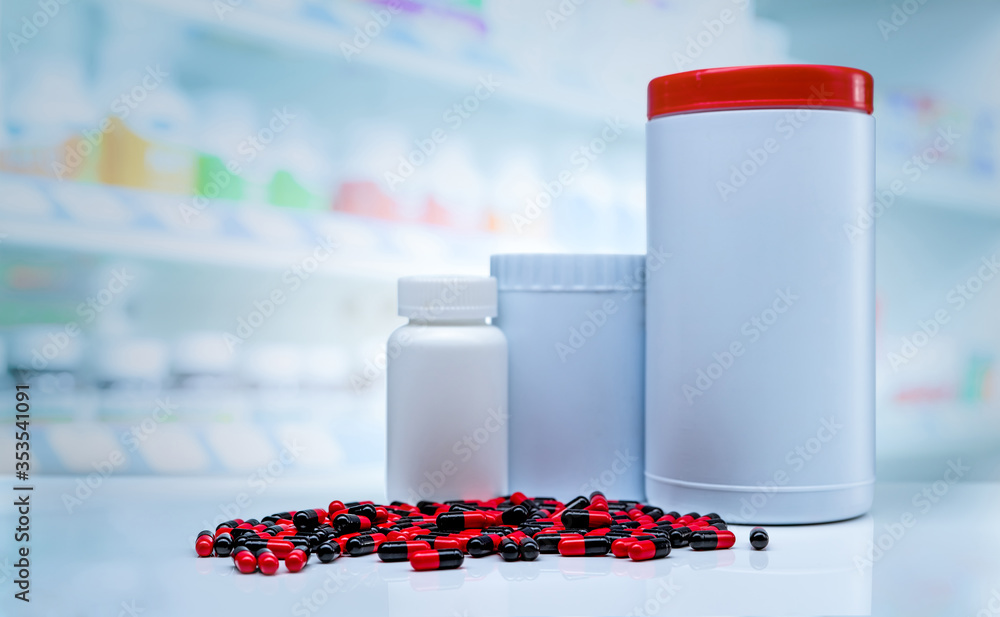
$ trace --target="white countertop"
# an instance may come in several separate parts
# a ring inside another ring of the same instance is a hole
[[[302,616],[320,614],[417,616],[422,615],[906,615],[999,615],[1000,601],[1000,527],[992,523],[1000,509],[1000,484],[958,484],[953,486],[928,484],[878,484],[874,513],[851,521],[817,526],[769,527],[770,546],[760,553],[749,549],[746,527],[734,527],[738,545],[732,550],[699,553],[678,548],[667,558],[639,563],[613,558],[569,558],[544,554],[535,562],[506,563],[496,556],[467,560],[460,570],[415,573],[406,563],[382,563],[375,555],[320,564],[315,558],[297,575],[281,569],[275,577],[236,574],[230,559],[195,557],[192,545],[197,532],[222,519],[222,510],[246,504],[241,514],[259,517],[275,511],[323,506],[333,498],[373,498],[358,486],[280,481],[263,490],[239,480],[110,477],[69,512],[65,497],[77,499],[78,478],[38,478],[32,495],[31,606],[12,599],[13,544],[7,539],[0,557],[4,614],[78,616],[235,615]],[[16,526],[10,499],[2,515],[5,538]],[[873,541],[888,548],[869,566]],[[926,488],[938,500],[935,504],[919,496]]]

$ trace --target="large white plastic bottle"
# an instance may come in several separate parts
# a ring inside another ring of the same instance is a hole
[[[874,129],[871,75],[845,67],[787,65],[700,70],[658,78],[650,83],[647,134],[647,225],[649,246],[672,253],[664,268],[647,278],[646,405],[646,496],[651,503],[680,511],[715,511],[728,521],[758,523],[814,523],[848,518],[867,512],[872,503],[874,476],[874,232],[861,224],[874,197]]]
[[[508,492],[508,372],[507,343],[503,332],[486,322],[497,314],[497,282],[491,277],[403,277],[398,282],[399,314],[411,321],[391,334],[387,346],[387,498],[414,504],[421,500],[488,499]]]

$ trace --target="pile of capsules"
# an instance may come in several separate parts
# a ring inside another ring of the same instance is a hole
[[[498,553],[504,561],[535,560],[541,554],[559,554],[567,557],[608,555],[640,561],[666,557],[672,549],[687,547],[697,551],[727,549],[735,545],[735,536],[717,514],[665,512],[660,508],[633,501],[609,501],[599,492],[577,497],[564,504],[550,497],[529,498],[518,492],[509,496],[483,501],[418,502],[415,506],[396,501],[384,507],[373,503],[332,501],[327,508],[275,513],[258,521],[237,519],[221,523],[214,533],[205,529],[199,534],[194,547],[199,556],[231,557],[240,573],[274,574],[283,560],[288,571],[300,572],[313,553],[321,563],[329,563],[344,554],[357,557],[374,553],[384,562],[408,561],[415,571],[460,568],[466,554],[476,558]],[[749,532],[751,546],[759,551],[767,546],[768,534],[758,526]]]

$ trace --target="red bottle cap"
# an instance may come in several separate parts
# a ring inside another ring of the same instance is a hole
[[[651,81],[648,88],[648,119],[669,114],[744,108],[811,108],[852,110],[871,114],[873,110],[873,78],[868,72],[853,68],[821,65],[769,65],[702,69],[658,77]]]

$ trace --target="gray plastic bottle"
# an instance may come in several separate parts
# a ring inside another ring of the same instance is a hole
[[[491,274],[498,279],[498,317],[494,322],[507,336],[509,353],[509,486],[530,495],[554,496],[563,499],[600,490],[618,498],[642,498],[643,490],[644,306],[645,255],[589,255],[511,254],[491,257]]]

